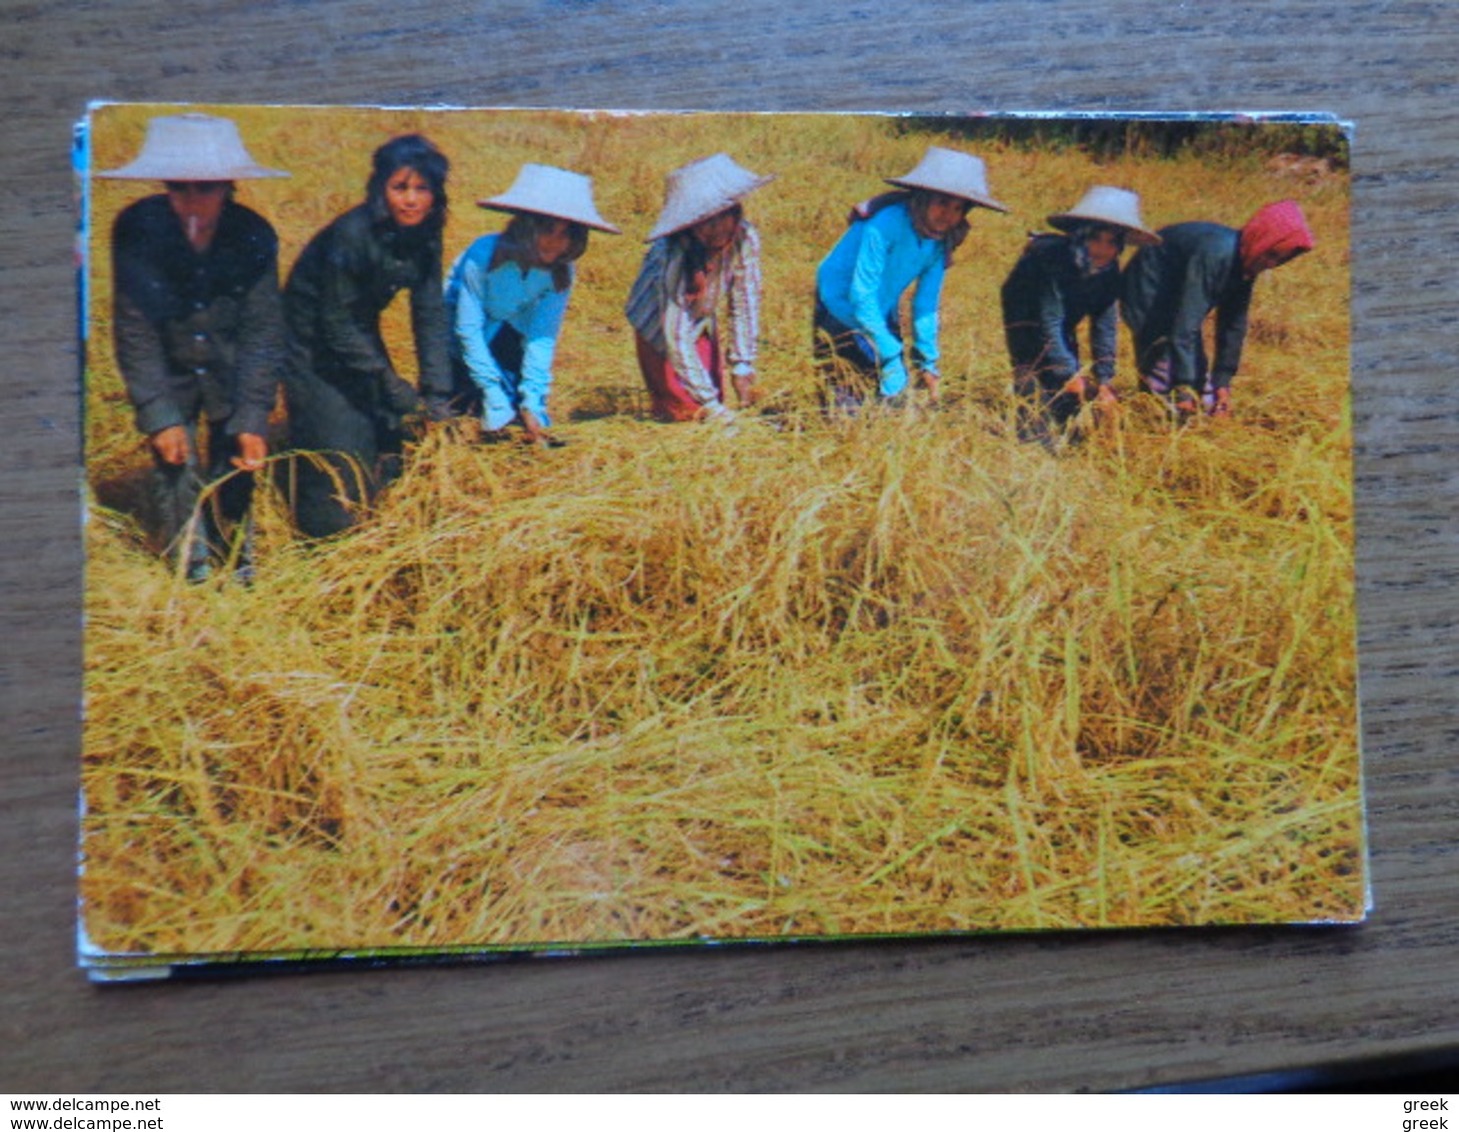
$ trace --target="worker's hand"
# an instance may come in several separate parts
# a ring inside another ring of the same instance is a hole
[[[159,431],[149,438],[153,448],[163,462],[172,465],[183,465],[187,462],[189,451],[187,432],[183,425],[174,425]]]
[[[404,416],[422,411],[423,407],[422,399],[416,387],[397,375],[390,375],[386,387],[386,399],[388,408],[399,416]]]
[[[717,426],[723,435],[730,436],[738,435],[737,415],[721,402],[715,401],[700,407],[695,416],[695,420]]]
[[[519,418],[523,426],[528,442],[539,447],[562,447],[564,443],[553,436],[531,410],[519,409]]]
[[[1187,421],[1199,417],[1202,411],[1202,402],[1200,397],[1192,387],[1181,385],[1174,388],[1171,394],[1171,400],[1178,420]]]
[[[241,433],[236,436],[239,454],[231,459],[232,466],[252,473],[262,468],[267,457],[267,442],[264,436],[251,433]]]

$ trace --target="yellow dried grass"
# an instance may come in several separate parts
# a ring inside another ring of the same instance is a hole
[[[819,420],[808,357],[810,274],[853,201],[912,164],[928,140],[862,119],[418,115],[248,112],[242,125],[257,158],[300,171],[295,182],[255,189],[292,259],[312,231],[354,200],[369,150],[390,134],[421,127],[454,157],[452,249],[494,223],[465,202],[505,187],[520,160],[549,160],[595,173],[601,210],[637,235],[657,213],[662,172],[715,147],[781,179],[750,201],[768,252],[763,383],[778,411],[731,436],[646,421],[620,307],[642,246],[594,236],[560,348],[554,407],[570,447],[547,452],[470,445],[471,427],[431,432],[368,521],[346,538],[314,546],[295,540],[276,494],[260,498],[258,584],[189,587],[162,570],[122,511],[141,459],[104,341],[92,341],[88,462],[98,501],[88,531],[84,924],[103,949],[161,954],[378,947],[436,947],[1355,918],[1364,900],[1356,742],[1347,363],[1346,182],[1302,187],[1320,251],[1262,282],[1234,422],[1173,430],[1155,404],[1135,399],[1089,443],[1056,456],[1014,441],[995,290],[1022,242],[1020,223],[979,215],[944,297],[945,405],[830,424]],[[1197,216],[1237,223],[1279,187],[1262,167],[1131,158],[1101,169],[1079,154],[1007,149],[989,157],[994,191],[1033,221],[1100,179],[1139,187],[1152,224]],[[98,186],[94,328],[105,325],[105,226],[129,192]],[[145,112],[120,108],[98,139],[98,165],[125,151]],[[297,160],[311,132],[326,130],[357,167]],[[397,321],[390,341],[406,361],[409,332]]]

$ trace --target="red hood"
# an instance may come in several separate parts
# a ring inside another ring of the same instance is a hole
[[[1293,200],[1284,200],[1263,206],[1240,231],[1239,254],[1245,272],[1248,276],[1255,261],[1269,251],[1276,250],[1284,253],[1305,252],[1314,247],[1314,238],[1298,203]]]

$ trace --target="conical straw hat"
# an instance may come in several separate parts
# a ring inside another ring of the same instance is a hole
[[[608,222],[599,213],[593,200],[592,177],[556,167],[526,162],[522,167],[511,187],[504,193],[476,202],[483,208],[512,212],[527,212],[569,221],[610,233],[619,233],[620,229]]]
[[[926,189],[962,198],[980,206],[1006,213],[1009,209],[989,195],[984,164],[980,158],[962,152],[930,145],[922,159],[910,172],[898,178],[887,178],[887,183],[907,188]]]
[[[231,120],[194,113],[157,117],[149,120],[142,151],[134,161],[118,169],[98,172],[97,177],[130,180],[202,182],[288,177],[288,172],[259,166],[244,147],[235,123]]]
[[[1139,198],[1137,193],[1127,189],[1101,185],[1091,187],[1070,211],[1049,215],[1048,224],[1064,231],[1081,222],[1094,222],[1118,227],[1126,231],[1129,242],[1142,246],[1154,246],[1163,242],[1157,234],[1145,227],[1139,213]]]
[[[667,177],[666,203],[647,240],[651,241],[678,232],[731,207],[751,192],[774,180],[774,175],[758,176],[739,165],[725,153],[718,153],[673,170]]]

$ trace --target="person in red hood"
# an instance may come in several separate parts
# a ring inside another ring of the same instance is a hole
[[[1214,415],[1227,415],[1231,409],[1231,383],[1239,367],[1255,280],[1262,273],[1286,263],[1314,247],[1314,238],[1299,205],[1290,199],[1265,205],[1240,230],[1208,222],[1181,223],[1159,230],[1160,245],[1139,250],[1123,274],[1121,307],[1124,320],[1131,329],[1141,384],[1149,391],[1169,399],[1180,416],[1193,416],[1203,408]],[[1212,310],[1216,315],[1215,359],[1208,362],[1201,329]]]

